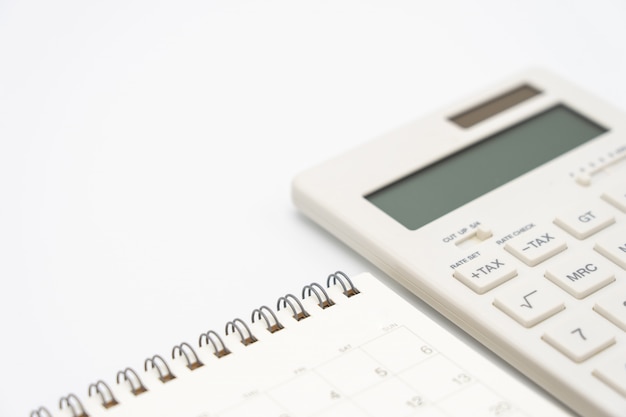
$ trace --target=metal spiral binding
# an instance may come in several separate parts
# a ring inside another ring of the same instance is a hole
[[[289,306],[293,314],[292,316],[297,322],[311,316],[305,309],[301,301],[294,294],[287,294],[278,299],[276,310]],[[263,319],[269,332],[273,333],[284,329],[273,310],[266,306],[262,306],[252,311],[251,322]],[[232,352],[227,348],[219,334],[211,330],[200,335],[198,343],[201,349],[204,341],[205,345],[213,345],[213,353],[218,359],[228,355]],[[88,392],[89,398],[98,393],[101,400],[102,406],[107,409],[119,404],[108,385],[100,380],[89,385]],[[204,366],[193,348],[188,343],[184,342],[173,347],[171,355],[173,360],[177,356],[184,356],[188,367],[191,371]],[[144,371],[156,368],[161,382],[166,383],[176,378],[170,369],[166,361],[158,354],[146,359],[144,363]],[[120,384],[125,380],[130,386],[132,394],[136,396],[148,391],[135,371],[128,367],[116,374],[116,383]],[[254,343],[258,340],[251,332],[248,326],[243,320],[237,318],[225,324],[225,334],[236,331],[240,335],[241,343],[246,346]],[[323,309],[333,306],[334,302],[323,287],[316,282],[302,287],[302,299],[314,294],[317,299],[319,306]],[[325,286],[330,287],[339,283],[346,297],[351,297],[360,293],[346,274],[340,271],[329,275]],[[73,417],[89,417],[82,404],[75,394],[70,394],[61,398],[59,402],[59,409],[70,408]],[[30,417],[52,417],[51,413],[44,406],[30,412]]]
[[[179,356],[184,356],[187,363],[187,369],[194,370],[198,368],[203,366],[203,364],[199,359],[196,353],[188,343],[184,342],[175,346],[172,350],[172,359],[175,359],[176,355],[176,352],[178,352]],[[190,358],[190,356],[189,351],[193,357],[193,362]],[[186,347],[188,349],[182,349]]]
[[[154,356],[145,360],[144,365],[144,370],[148,372],[148,364],[150,364],[152,368],[156,368],[159,375],[159,380],[164,383],[168,382],[176,378],[165,361],[162,357],[158,355],[154,355]],[[162,365],[162,367],[158,366],[157,359]]]
[[[228,322],[225,327],[225,334],[228,335],[229,333],[229,328],[238,332],[240,336],[241,342],[245,346],[255,343],[258,339],[252,334],[247,324],[240,319],[238,317],[232,321]],[[240,326],[236,324],[239,323],[245,328],[245,332],[248,335],[245,335]]]
[[[59,407],[62,411],[65,405],[71,409],[73,417],[89,417],[85,411],[83,406],[79,399],[73,393],[61,398],[59,403]],[[73,400],[73,403],[70,401]]]
[[[282,303],[282,307],[286,307],[288,304],[291,309],[293,313],[293,318],[297,321],[299,321],[309,317],[310,315],[304,308],[302,304],[298,298],[292,294],[288,294],[279,298],[277,302],[277,311],[280,311],[281,307],[281,301]],[[298,307],[297,309],[290,300],[294,300]]]
[[[118,401],[116,400],[107,384],[101,380],[100,380],[95,383],[91,384],[88,389],[88,395],[91,397],[94,390],[100,396],[103,407],[106,409],[110,408],[118,404]]]
[[[309,297],[313,292],[318,300],[318,305],[323,309],[333,306],[335,304],[332,299],[331,300],[324,288],[320,284],[316,283],[312,283],[312,284],[304,286],[302,290],[302,298],[304,299],[306,295],[305,295],[308,289],[308,295]],[[323,295],[323,298],[316,289],[316,288],[320,290]]]
[[[330,274],[327,279],[326,285],[329,287],[331,286],[331,278],[332,280],[332,285],[336,285],[337,281],[339,282],[343,289],[343,293],[347,298],[351,297],[360,293],[358,289],[354,285],[350,279],[346,274],[341,271],[338,271],[333,274]],[[344,280],[348,282],[349,288],[345,284]]]
[[[120,376],[122,376],[125,380],[129,382],[131,389],[131,393],[136,396],[148,391],[147,389],[143,384],[135,371],[131,368],[127,367],[123,371],[119,371],[116,376],[116,382],[120,385]],[[134,380],[128,376],[129,372],[134,378]]]
[[[208,345],[212,343],[214,347],[214,355],[219,358],[221,358],[232,353],[226,347],[221,338],[215,331],[210,330],[205,333],[201,334],[199,338],[199,347],[203,347],[202,341],[206,339],[206,344]],[[214,339],[218,339],[219,345],[218,345]]]
[[[40,407],[36,410],[34,410],[30,413],[30,417],[52,417],[51,413],[44,407]]]
[[[278,331],[283,329],[284,327],[278,320],[275,314],[269,307],[265,306],[261,306],[260,308],[256,309],[252,312],[251,318],[251,322],[254,323],[256,318],[260,319],[262,316],[265,321],[267,329],[270,333],[274,333]],[[273,320],[273,324],[266,314],[262,311],[266,310],[271,316]]]

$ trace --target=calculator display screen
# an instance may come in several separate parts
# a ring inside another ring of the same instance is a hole
[[[606,129],[564,105],[560,104],[539,114],[511,126],[437,162],[409,175],[364,197],[408,229],[415,230],[451,211],[607,131]]]

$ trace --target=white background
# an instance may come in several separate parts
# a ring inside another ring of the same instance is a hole
[[[89,384],[101,379],[113,384],[116,372],[127,366],[141,369],[145,358],[156,353],[168,356],[172,346],[185,340],[195,345],[199,334],[211,328],[222,332],[225,322],[239,316],[247,320],[253,309],[341,269],[352,275],[368,269],[460,337],[464,335],[385,277],[382,273],[297,212],[290,201],[290,180],[300,171],[529,66],[549,68],[626,111],[626,4],[621,1],[355,1],[214,1],[67,1],[0,0],[0,361],[0,416],[26,416],[41,404],[56,411],[59,397],[71,392],[85,398]]]

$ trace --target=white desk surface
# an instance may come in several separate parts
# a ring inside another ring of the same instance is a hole
[[[466,336],[346,247],[298,213],[290,201],[290,182],[296,173],[528,66],[546,67],[583,86],[626,111],[625,5],[622,1],[566,2],[439,1],[423,2],[393,0],[263,1],[221,0],[192,1],[112,0],[107,2],[0,0],[0,300],[0,416],[25,416],[41,405],[55,411],[60,396],[73,392],[85,398],[89,384],[100,379],[113,383],[117,371],[127,366],[142,368],[144,359],[156,353],[168,355],[174,343],[193,342],[207,329],[222,330],[225,323],[258,307],[340,269],[352,275],[368,269],[423,311],[478,348]]]

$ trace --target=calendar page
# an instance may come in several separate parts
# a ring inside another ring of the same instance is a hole
[[[183,355],[168,361],[171,379],[163,382],[156,366],[139,375],[146,390],[136,395],[132,394],[130,379],[109,385],[116,404],[105,408],[101,405],[108,395],[94,395],[81,403],[88,415],[113,417],[150,416],[213,417],[302,417],[447,416],[563,416],[569,413],[526,387],[469,348],[368,274],[362,274],[351,280],[359,294],[346,296],[340,284],[325,289],[332,305],[322,309],[315,293],[300,302],[310,316],[296,321],[294,310],[283,300],[284,308],[277,311],[275,317],[284,328],[271,334],[267,328],[268,321],[258,320],[248,326],[249,333],[232,332],[221,339],[231,353],[218,358],[215,354],[218,350],[207,345],[194,349],[197,356],[193,361]],[[80,414],[79,404],[72,409],[70,400],[65,412]],[[203,365],[192,370],[187,366],[196,360]],[[251,335],[257,340],[246,345],[241,342]]]

